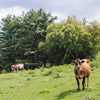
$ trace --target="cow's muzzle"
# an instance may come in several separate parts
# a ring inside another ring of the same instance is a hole
[[[80,69],[80,66],[77,66],[77,69]]]

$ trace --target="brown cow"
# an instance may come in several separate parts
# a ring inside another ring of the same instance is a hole
[[[87,87],[89,87],[89,77],[91,72],[90,63],[88,59],[84,59],[80,60],[81,59],[77,59],[71,62],[74,64],[75,64],[74,71],[74,72],[78,86],[78,91],[80,91],[80,86],[79,79],[82,79],[83,77],[82,86],[83,84],[83,89],[84,91],[84,86],[86,86],[85,78],[87,78]]]
[[[15,72],[17,69],[16,65],[11,65],[11,68],[12,72]]]

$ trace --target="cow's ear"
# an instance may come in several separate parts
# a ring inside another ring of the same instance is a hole
[[[86,63],[90,63],[88,59],[86,62]]]
[[[86,61],[82,60],[81,59],[81,63],[84,63]]]
[[[72,63],[75,64],[75,62],[76,61],[72,60]]]
[[[77,59],[78,63],[80,60],[78,57]]]

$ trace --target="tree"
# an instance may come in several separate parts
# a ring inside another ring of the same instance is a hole
[[[93,21],[86,27],[86,31],[91,33],[92,37],[91,35],[91,41],[92,47],[91,52],[91,56],[94,58],[98,52],[99,50],[100,52],[100,23],[97,22],[97,21]]]
[[[42,55],[39,55],[40,53],[38,49],[38,45],[40,41],[45,41],[45,37],[47,34],[46,30],[47,26],[51,24],[56,18],[57,17],[52,17],[50,13],[48,14],[44,11],[41,9],[37,10],[39,11],[34,11],[33,9],[31,10],[26,14],[24,16],[23,24],[21,28],[21,30],[19,30],[20,35],[18,40],[18,44],[22,45],[19,47],[22,48],[23,48],[24,55],[22,56],[24,56],[29,60],[32,62],[39,62],[40,56]]]
[[[17,22],[21,21],[20,20],[20,18],[18,17],[13,16],[13,17],[10,15],[9,14],[6,18],[2,19],[2,23],[0,24],[2,24],[1,29],[2,31],[0,37],[1,35],[0,39],[1,41],[0,48],[1,52],[0,50],[2,64],[5,65],[10,65],[11,63],[15,63],[15,60],[17,56],[16,52],[16,48],[17,40],[16,42],[17,38],[16,37],[17,33],[16,33],[18,28],[20,27]]]
[[[0,42],[1,56],[3,64],[11,64],[16,63],[16,60],[27,60],[32,63],[38,63],[40,59],[41,55],[40,51],[38,49],[38,43],[41,41],[45,41],[45,37],[47,34],[46,30],[47,26],[51,24],[56,18],[57,17],[52,17],[50,13],[46,13],[44,10],[40,9],[38,11],[34,11],[33,9],[31,10],[25,14],[24,12],[23,15],[19,17],[14,16],[10,15],[9,14],[6,18],[2,19],[2,23],[1,28],[2,31],[0,37]]]
[[[66,63],[70,63],[71,61],[72,60],[78,58],[82,59],[85,58],[92,58],[90,57],[94,55],[94,52],[98,52],[94,49],[94,46],[93,45],[97,46],[98,43],[96,44],[91,40],[93,37],[92,33],[89,31],[84,27],[84,23],[81,21],[77,20],[74,18],[68,17],[68,19],[67,20],[60,23],[53,23],[52,25],[48,26],[47,31],[46,41],[39,44],[39,48],[40,50],[44,50],[44,51],[48,57],[50,63],[53,64],[57,64],[55,65]],[[44,48],[46,49],[43,49]]]

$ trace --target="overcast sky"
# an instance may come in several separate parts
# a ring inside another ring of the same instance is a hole
[[[100,22],[100,0],[0,0],[0,22],[1,20],[1,19],[7,16],[7,14],[13,14],[17,16],[20,16],[22,13],[22,11],[26,12],[32,9],[37,10],[40,8],[43,8],[46,12],[50,12],[53,16],[57,16],[58,18],[58,22],[64,19],[67,19],[68,16],[72,16],[74,15],[79,19],[83,19],[81,18],[87,17],[85,18],[89,21],[96,20]]]

